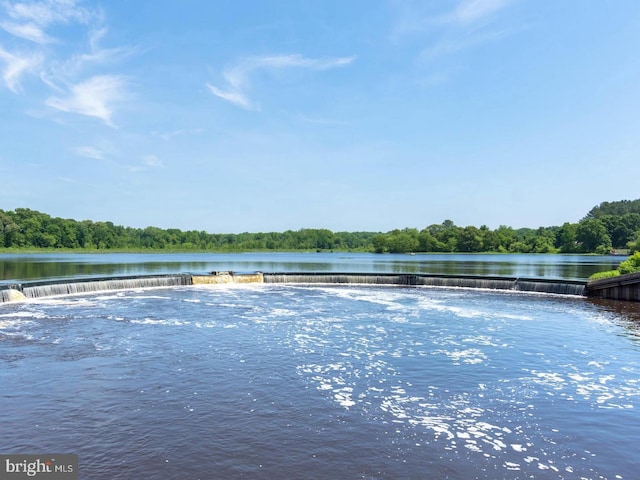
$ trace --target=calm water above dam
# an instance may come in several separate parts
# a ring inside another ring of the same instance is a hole
[[[211,271],[222,271],[251,272],[255,271],[276,272],[306,271],[311,272],[416,273],[482,275],[498,276],[559,278],[582,281],[595,272],[614,269],[626,257],[528,254],[442,254],[384,255],[353,253],[256,253],[234,254],[198,254],[60,254],[0,255],[0,282],[21,281],[49,278],[71,278],[101,276],[173,273],[205,273]]]

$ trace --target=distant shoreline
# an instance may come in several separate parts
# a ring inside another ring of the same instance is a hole
[[[487,251],[483,252],[426,252],[392,253],[388,252],[380,253],[372,251],[358,250],[342,250],[338,249],[326,250],[303,249],[299,250],[286,249],[282,250],[272,249],[240,250],[217,250],[195,249],[125,249],[121,248],[107,249],[65,248],[31,248],[22,249],[18,248],[0,248],[0,255],[5,254],[25,255],[36,254],[159,254],[231,254],[254,253],[316,253],[320,254],[327,253],[354,253],[373,254],[381,256],[390,255],[465,255],[471,256],[482,255],[494,255],[498,256],[515,255],[547,255],[570,256],[607,256],[618,257],[629,256],[624,254],[572,253],[552,252],[544,253]]]

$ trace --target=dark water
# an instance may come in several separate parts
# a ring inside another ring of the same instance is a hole
[[[46,278],[71,278],[99,276],[171,273],[205,273],[210,271],[263,272],[288,272],[295,271],[318,272],[408,273],[458,274],[547,278],[583,280],[595,272],[614,269],[625,257],[600,256],[527,254],[447,254],[389,255],[334,253],[246,253],[242,254],[60,254],[0,255],[0,282],[22,281]]]
[[[525,479],[637,479],[637,447],[640,441],[640,313],[629,304],[592,303],[585,299],[464,290],[400,287],[237,285],[125,291],[0,305],[0,453],[54,452],[79,454],[81,479]]]

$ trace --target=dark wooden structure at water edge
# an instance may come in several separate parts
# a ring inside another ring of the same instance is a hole
[[[640,302],[640,273],[634,273],[632,274],[622,275],[614,277],[597,280],[589,281],[586,286],[586,295],[590,297],[614,300],[629,301]]]

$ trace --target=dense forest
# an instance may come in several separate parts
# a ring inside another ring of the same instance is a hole
[[[494,230],[484,226],[457,226],[450,220],[428,226],[420,230],[413,228],[398,229],[387,232],[335,232],[325,229],[303,229],[295,231],[260,233],[218,234],[201,231],[182,231],[178,229],[161,229],[156,227],[136,228],[119,226],[109,222],[55,218],[43,213],[25,208],[18,208],[13,211],[0,211],[0,248],[12,250],[47,249],[210,251],[225,252],[252,251],[367,251],[380,253],[435,252],[591,253],[608,253],[613,250],[628,249],[632,252],[640,250],[640,199],[632,201],[605,202],[595,207],[578,223],[565,223],[561,226],[515,229],[504,225]]]

